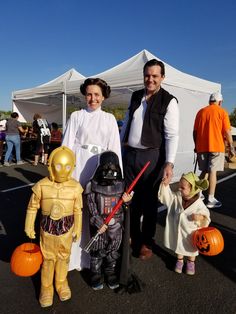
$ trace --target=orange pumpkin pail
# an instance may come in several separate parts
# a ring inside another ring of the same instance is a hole
[[[217,228],[213,227],[206,227],[196,230],[193,234],[193,245],[198,249],[199,253],[205,255],[209,256],[213,256],[218,254],[222,252],[224,248],[224,241],[223,237],[221,233]]]
[[[24,243],[15,248],[13,254],[12,254],[10,263],[11,269],[12,272],[19,276],[27,277],[36,274],[40,268],[41,265],[43,260],[42,254],[40,248],[37,244],[33,243]]]

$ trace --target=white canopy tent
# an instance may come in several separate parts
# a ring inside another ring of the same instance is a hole
[[[178,100],[180,112],[180,138],[176,162],[176,167],[175,174],[177,179],[183,172],[193,170],[194,150],[194,145],[192,135],[194,120],[199,109],[208,104],[209,97],[211,93],[221,90],[221,85],[217,83],[212,82],[196,77],[189,75],[178,70],[164,62],[166,71],[166,76],[161,86],[175,96]],[[146,50],[144,50],[122,63],[106,71],[93,76],[103,78],[112,88],[112,92],[110,98],[106,100],[106,103],[111,105],[118,104],[124,104],[128,105],[132,92],[143,87],[143,67],[146,62],[154,58],[160,60],[160,59]],[[76,81],[69,83],[67,89],[68,93],[76,93]]]
[[[192,134],[194,119],[198,110],[208,104],[209,97],[211,93],[222,90],[220,84],[208,81],[182,72],[164,62],[166,70],[166,76],[162,86],[178,99],[180,111],[180,139],[176,161],[176,168],[175,173],[177,179],[184,171],[189,171],[193,169],[193,146]],[[60,81],[58,82],[52,81],[47,84],[42,85],[34,89],[15,92],[13,96],[14,105],[13,110],[18,111],[25,119],[27,111],[36,112],[42,112],[40,105],[45,106],[46,100],[48,101],[43,113],[49,120],[47,111],[49,109],[52,117],[53,110],[57,117],[62,116],[63,120],[63,126],[65,126],[66,112],[66,104],[74,98],[76,104],[84,104],[83,98],[79,91],[79,87],[82,82],[84,77],[73,80],[66,80],[66,84]],[[155,58],[161,60],[146,50],[145,49],[131,58],[112,68],[104,72],[93,75],[90,77],[99,77],[107,81],[112,90],[111,95],[103,104],[112,106],[119,105],[124,105],[128,106],[132,92],[143,87],[143,66],[149,60]],[[37,98],[37,104],[33,103]],[[32,120],[32,115],[30,121]]]
[[[232,136],[236,136],[236,128],[232,126],[231,127],[231,132]]]
[[[76,101],[75,96],[67,97],[66,90],[68,82],[84,80],[85,77],[74,69],[73,68],[60,76],[46,83],[41,85],[34,88],[16,91],[12,93],[13,111],[19,112],[19,121],[24,122],[32,122],[33,117],[34,113],[39,113],[46,117],[49,122],[56,122],[65,125],[66,121],[66,110],[67,102],[72,103]]]

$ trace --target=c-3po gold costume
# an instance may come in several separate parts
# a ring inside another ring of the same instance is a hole
[[[51,154],[49,160],[49,171],[50,177],[44,178],[35,184],[31,198],[28,205],[25,224],[25,232],[29,238],[35,238],[35,232],[34,227],[37,211],[41,208],[42,215],[40,225],[40,246],[44,259],[41,271],[41,288],[39,300],[42,307],[52,306],[53,298],[54,290],[53,286],[54,272],[55,274],[55,287],[61,301],[67,300],[71,298],[71,292],[67,280],[68,266],[72,243],[72,240],[76,241],[80,238],[82,226],[82,194],[83,190],[81,186],[78,182],[70,178],[75,164],[75,157],[73,152],[64,145],[54,150]]]

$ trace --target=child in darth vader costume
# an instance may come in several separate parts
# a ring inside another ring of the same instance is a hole
[[[132,194],[124,193],[125,185],[122,175],[118,157],[113,151],[107,151],[101,154],[99,164],[93,177],[86,187],[85,193],[87,198],[87,204],[90,216],[90,226],[91,236],[94,236],[98,231],[100,235],[98,239],[94,244],[90,252],[91,256],[90,268],[91,274],[91,285],[94,290],[99,290],[103,288],[104,279],[110,289],[115,289],[119,287],[119,279],[118,262],[120,255],[120,247],[122,240],[124,214],[124,210],[132,198]],[[124,203],[110,221],[108,225],[104,224],[104,221],[122,196]]]

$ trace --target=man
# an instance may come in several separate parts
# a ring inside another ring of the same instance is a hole
[[[170,182],[172,177],[175,158],[178,144],[179,112],[177,103],[177,99],[162,88],[161,84],[165,77],[165,67],[163,62],[153,59],[147,62],[144,66],[143,72],[144,78],[144,89],[136,91],[132,94],[130,105],[121,132],[121,139],[124,145],[124,175],[127,186],[129,185],[147,161],[151,161],[149,166],[134,189],[134,195],[131,206],[131,238],[133,254],[137,255],[143,260],[149,259],[152,255],[153,237],[154,239],[156,228],[157,202],[157,191],[160,181],[165,178]],[[143,215],[142,228],[140,225],[140,219]]]
[[[228,113],[221,107],[223,100],[222,94],[218,92],[210,94],[209,105],[201,109],[197,114],[195,120],[193,134],[195,145],[195,150],[197,154],[197,158],[199,169],[202,171],[200,177],[209,179],[208,199],[207,206],[209,208],[218,208],[222,206],[222,203],[215,198],[215,193],[217,178],[217,171],[224,171],[225,149],[225,141],[229,144],[231,158],[235,154],[232,137],[230,129],[231,129]]]

